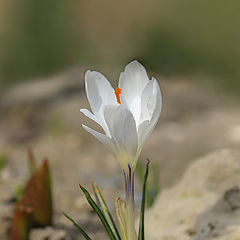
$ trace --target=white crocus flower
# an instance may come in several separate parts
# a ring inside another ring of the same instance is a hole
[[[144,67],[136,61],[133,61],[126,66],[124,71],[120,75],[118,86],[115,91],[109,82],[101,73],[94,71],[87,71],[85,75],[85,85],[87,97],[92,111],[92,113],[86,109],[80,109],[81,112],[101,126],[105,133],[105,134],[96,131],[84,125],[82,125],[84,129],[90,133],[103,143],[113,154],[117,158],[122,169],[127,172],[130,166],[133,172],[135,169],[136,163],[145,141],[152,131],[157,122],[160,115],[162,104],[162,98],[158,82],[153,78],[150,80]]]

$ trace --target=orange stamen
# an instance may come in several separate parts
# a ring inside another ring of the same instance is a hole
[[[121,104],[120,97],[119,95],[122,93],[120,88],[117,87],[114,92],[116,96],[117,100],[118,103]]]

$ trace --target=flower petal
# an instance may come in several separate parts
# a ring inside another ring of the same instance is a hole
[[[114,155],[115,153],[115,148],[110,138],[107,136],[94,130],[83,124],[82,125],[82,126],[85,130],[91,134],[98,140],[104,144]]]
[[[146,120],[151,120],[155,109],[157,98],[158,91],[157,90],[158,83],[157,82],[153,77],[149,82],[144,89],[142,93],[141,100],[141,114],[139,124]]]
[[[149,80],[147,73],[145,69],[140,63],[136,61],[132,61],[126,66],[124,71],[120,75],[119,82],[119,86],[122,90],[123,97],[124,95],[125,97],[126,102],[127,101],[134,96],[139,95],[147,84],[148,84]]]
[[[88,110],[86,109],[80,109],[80,113],[81,112],[86,116],[101,126],[101,123],[97,117]]]
[[[94,114],[98,113],[101,109],[102,106],[108,104],[114,104],[116,101],[114,93],[114,90],[109,82],[101,73],[94,71],[87,71],[85,75],[85,85],[87,97],[89,101],[89,103]]]
[[[150,88],[150,84],[146,90],[143,94],[143,105],[144,111],[143,115],[145,114],[139,127],[138,129],[138,133],[139,149],[141,149],[146,139],[151,133],[155,126],[159,118],[161,112],[162,104],[162,98],[160,88],[158,83],[156,79],[152,78],[152,88]],[[148,94],[150,94],[154,97],[152,100],[152,97],[148,97],[148,101],[146,101]],[[151,117],[152,118],[148,119],[150,115]],[[144,118],[145,117],[146,120],[143,120]]]
[[[87,97],[89,101],[92,111],[99,121],[105,132],[109,137],[109,131],[105,121],[103,110],[104,106],[109,104],[113,105],[117,105],[118,104],[115,97],[114,90],[109,82],[101,73],[94,71],[87,71],[85,75],[85,85]]]
[[[139,155],[142,149],[144,143],[147,138],[150,134],[149,130],[150,130],[149,124],[150,126],[150,122],[151,121],[147,120],[143,122],[142,122],[139,127],[138,130],[138,143],[139,141],[138,150],[138,155]]]
[[[145,69],[141,64],[136,61],[132,61],[132,62],[128,64],[125,68],[124,73],[123,71],[120,75],[119,82],[119,86],[122,90],[122,96],[125,100],[137,123],[140,117],[141,111],[141,98],[142,92],[146,85],[148,84],[149,80],[147,73]]]
[[[127,109],[120,105],[118,106],[106,106],[104,112],[105,119],[111,135],[113,140],[120,152],[125,152],[134,156],[136,155],[138,144],[138,140],[135,120],[131,112]]]
[[[154,78],[152,78],[152,81],[154,81],[153,86],[153,95],[156,96],[155,106],[152,118],[150,121],[150,124],[152,125],[152,129],[155,126],[160,116],[160,115],[162,108],[162,97],[160,87],[156,79]],[[150,107],[149,110],[150,111],[151,111]]]

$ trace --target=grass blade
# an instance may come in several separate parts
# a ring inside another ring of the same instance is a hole
[[[148,177],[148,184],[146,190],[146,200],[145,198],[146,203],[146,207],[148,207],[148,208],[152,206],[159,192],[160,187],[159,186],[159,164],[156,162],[151,163],[153,164],[152,171],[150,179]],[[136,167],[136,172],[140,181],[141,184],[145,183],[144,182],[144,176],[145,172],[144,171],[144,164],[142,164],[139,160]]]
[[[159,163],[157,162],[153,162],[153,165],[151,169],[153,170],[151,172],[152,182],[150,190],[149,187],[149,182],[148,184],[147,191],[149,189],[149,193],[149,198],[147,202],[147,206],[150,207],[151,207],[156,199],[156,198],[160,191],[159,180]]]
[[[145,208],[146,192],[146,186],[148,175],[149,169],[149,165],[150,161],[148,159],[147,161],[146,170],[145,172],[143,185],[142,196],[141,211],[140,216],[139,231],[138,236],[138,240],[144,240],[144,214]]]
[[[118,240],[121,240],[121,238],[117,228],[113,220],[112,216],[106,203],[96,183],[92,183],[93,189],[98,205],[105,217],[115,236]]]
[[[77,229],[84,237],[86,240],[92,240],[82,228],[69,216],[65,213],[63,211],[64,216],[72,222],[72,223]]]
[[[90,205],[99,217],[110,238],[112,240],[117,240],[117,239],[114,234],[106,219],[104,215],[100,209],[94,201],[87,190],[83,187],[80,184],[80,187],[84,194],[86,198]]]

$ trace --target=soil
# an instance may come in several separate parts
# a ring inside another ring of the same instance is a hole
[[[71,239],[83,239],[62,214],[62,210],[74,218],[95,239],[107,239],[98,219],[87,204],[79,188],[79,182],[91,191],[91,181],[96,181],[103,193],[113,213],[114,201],[119,196],[123,196],[123,185],[121,172],[117,162],[103,146],[103,145],[83,130],[80,124],[84,123],[92,127],[98,128],[79,112],[80,108],[89,108],[84,90],[83,75],[82,68],[49,79],[26,83],[15,87],[2,94],[0,104],[0,155],[5,154],[7,160],[0,172],[0,239],[5,239],[10,225],[13,205],[12,200],[18,187],[28,179],[27,156],[27,149],[32,148],[40,164],[42,157],[48,157],[51,169],[54,203],[54,225],[53,230],[45,229],[49,232],[56,230],[64,230]],[[240,148],[240,112],[237,103],[216,91],[208,84],[182,79],[158,79],[163,93],[163,111],[157,126],[147,141],[140,157],[141,162],[148,158],[159,166],[159,178],[160,190],[170,186],[180,179],[189,164],[197,157],[213,150],[224,147]],[[138,186],[136,192],[137,197],[141,194]]]

